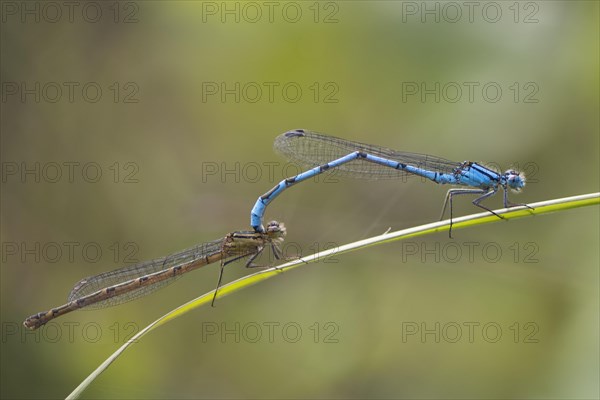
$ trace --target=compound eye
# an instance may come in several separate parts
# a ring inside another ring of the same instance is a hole
[[[516,191],[520,191],[525,185],[525,177],[521,174],[518,172],[514,170],[507,170],[504,175],[505,178],[509,187],[514,190]]]

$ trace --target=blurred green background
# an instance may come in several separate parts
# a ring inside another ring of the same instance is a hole
[[[477,160],[524,169],[530,180],[523,193],[511,198],[527,203],[599,191],[599,2],[474,2],[471,9],[462,2],[345,2],[314,3],[167,2],[79,3],[72,10],[40,3],[2,2],[1,77],[2,82],[1,303],[2,321],[1,394],[2,398],[53,398],[63,397],[133,333],[171,309],[213,288],[218,266],[206,267],[145,299],[108,309],[73,313],[32,334],[19,325],[27,315],[62,304],[77,280],[131,262],[160,256],[249,227],[249,212],[256,199],[292,170],[272,152],[272,140],[287,129],[304,128],[402,150],[432,154],[458,161]],[[595,207],[456,231],[454,240],[445,234],[371,248],[307,266],[237,293],[161,328],[128,351],[84,395],[88,398],[599,398],[599,211]],[[267,211],[267,218],[286,222],[288,254],[309,254],[318,249],[437,220],[446,188],[419,181],[356,181],[321,178],[286,191]],[[239,262],[226,270],[226,281],[248,273]],[[462,198],[455,211],[462,215],[479,211]],[[487,202],[494,208],[501,206],[501,195]],[[433,91],[422,98],[421,84]]]

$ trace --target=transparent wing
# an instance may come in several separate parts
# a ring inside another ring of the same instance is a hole
[[[194,247],[175,253],[171,255],[139,263],[128,267],[106,272],[93,276],[85,278],[75,284],[68,297],[69,302],[91,294],[108,287],[131,281],[137,278],[155,273],[180,265],[185,265],[203,259],[207,256],[220,252],[222,247],[223,239],[222,239],[198,245]],[[146,295],[166,286],[175,281],[179,276],[174,277],[154,284],[138,288],[118,296],[113,297],[85,307],[87,309],[104,308],[124,303]]]
[[[460,163],[429,155],[396,151],[388,148],[357,142],[304,130],[298,130],[285,133],[276,138],[274,144],[275,151],[290,160],[304,167],[311,168],[328,163],[356,151],[361,151],[384,158],[441,173],[453,173]],[[409,173],[362,160],[355,160],[331,170],[331,173],[341,176],[368,179],[386,179],[401,178],[414,175]]]

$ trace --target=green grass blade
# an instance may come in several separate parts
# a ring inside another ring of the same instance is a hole
[[[418,237],[449,230],[449,220],[445,220],[412,228],[391,232],[341,246],[288,262],[275,268],[265,270],[246,276],[221,287],[218,292],[217,298],[223,297],[302,265],[324,259],[328,257],[372,246],[404,239]],[[461,229],[489,223],[496,223],[508,220],[544,214],[576,208],[600,204],[600,193],[589,194],[529,204],[533,209],[522,207],[495,210],[496,214],[503,215],[503,220],[487,212],[480,213],[454,219],[452,230]],[[214,294],[213,290],[173,310],[150,324],[125,343],[80,384],[66,399],[77,399],[89,385],[119,357],[124,351],[151,331],[203,305],[210,303]]]

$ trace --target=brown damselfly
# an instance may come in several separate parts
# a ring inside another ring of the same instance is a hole
[[[167,256],[85,278],[78,282],[71,291],[66,304],[28,317],[23,323],[26,328],[34,330],[57,317],[82,308],[102,308],[121,304],[148,294],[171,283],[183,274],[220,260],[221,266],[219,276],[213,299],[213,304],[222,279],[224,266],[234,261],[248,257],[246,267],[254,267],[253,262],[267,246],[271,247],[275,258],[281,259],[281,251],[279,247],[283,242],[286,231],[284,224],[273,221],[268,224],[266,232],[238,231],[228,234],[223,238],[202,244]]]

